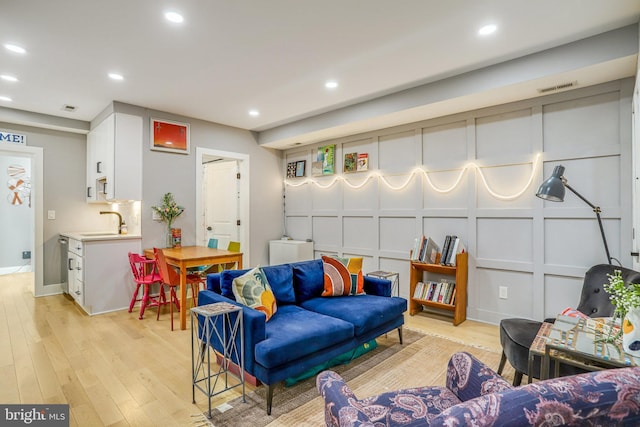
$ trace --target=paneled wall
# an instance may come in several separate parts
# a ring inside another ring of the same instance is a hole
[[[408,297],[409,253],[415,238],[423,234],[441,244],[448,233],[461,237],[469,252],[468,318],[496,323],[502,318],[514,316],[541,319],[578,303],[584,272],[592,265],[607,262],[595,215],[585,203],[568,191],[564,203],[545,202],[535,196],[536,189],[559,163],[566,167],[565,175],[572,186],[594,204],[601,206],[604,225],[611,254],[626,266],[631,266],[631,101],[633,81],[628,79],[483,110],[472,111],[400,127],[382,130],[289,150],[285,154],[284,164],[305,159],[307,166],[306,177],[287,179],[285,186],[285,218],[287,234],[296,239],[314,239],[316,255],[329,254],[364,257],[364,271],[382,269],[400,272],[400,295]],[[312,176],[310,164],[316,159],[318,146],[336,145],[336,175]],[[369,153],[368,172],[342,173],[344,153]],[[498,298],[499,287],[507,287],[507,299]]]

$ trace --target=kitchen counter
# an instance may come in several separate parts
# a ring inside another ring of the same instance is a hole
[[[84,242],[94,241],[115,240],[120,240],[141,239],[141,235],[131,234],[118,234],[114,232],[100,231],[93,232],[66,232],[60,233],[62,236]]]
[[[74,232],[60,233],[67,240],[68,256],[67,255],[68,284],[67,293],[72,296],[78,305],[90,315],[100,314],[117,310],[127,309],[136,286],[132,279],[128,253],[141,253],[141,236],[133,234],[119,235],[113,232],[99,231],[92,232]]]

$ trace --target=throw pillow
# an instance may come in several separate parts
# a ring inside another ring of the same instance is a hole
[[[265,275],[259,266],[232,280],[232,290],[236,300],[238,302],[266,314],[267,322],[276,313],[277,309],[275,297]]]
[[[362,257],[352,258],[330,257],[322,256],[324,276],[324,289],[322,296],[328,297],[333,296],[359,295],[364,294],[363,287],[364,280],[362,272]]]

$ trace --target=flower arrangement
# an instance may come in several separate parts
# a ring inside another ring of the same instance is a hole
[[[620,270],[615,270],[613,274],[608,274],[609,280],[609,284],[604,284],[604,288],[610,296],[610,300],[616,308],[615,315],[623,319],[631,309],[640,307],[640,285],[636,284],[631,284],[627,286],[622,278]]]
[[[170,192],[163,196],[162,204],[159,206],[152,206],[152,209],[161,217],[162,221],[166,222],[169,229],[171,229],[172,224],[175,219],[183,213],[184,207],[178,205],[173,196]]]

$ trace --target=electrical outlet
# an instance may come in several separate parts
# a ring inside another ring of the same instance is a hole
[[[502,299],[507,299],[508,297],[508,287],[504,286],[500,286],[499,289],[499,298]]]
[[[23,251],[22,254],[22,259],[31,259],[31,251]]]
[[[47,213],[47,219],[50,220],[55,220],[56,218],[56,211],[54,210],[48,210]]]

